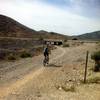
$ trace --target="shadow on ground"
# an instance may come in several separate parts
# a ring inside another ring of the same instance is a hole
[[[46,65],[46,67],[62,67],[62,65],[51,64],[47,64],[49,65]]]

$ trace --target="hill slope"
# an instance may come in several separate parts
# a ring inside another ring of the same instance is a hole
[[[10,18],[2,15],[0,15],[0,37],[23,37],[24,38],[25,37],[30,38],[28,37],[33,37],[35,33],[36,35],[37,33],[37,32],[33,30],[28,28],[25,26]]]
[[[59,34],[51,32],[41,31],[36,31],[29,28],[25,26],[14,20],[13,19],[3,15],[0,15],[0,37],[10,37],[25,38],[59,38],[57,39],[61,38],[59,39],[64,38],[68,37],[60,34]]]
[[[79,39],[90,40],[100,40],[100,31],[95,31],[97,32],[88,33],[77,36],[75,36]]]

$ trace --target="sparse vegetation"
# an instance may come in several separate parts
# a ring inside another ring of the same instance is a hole
[[[72,40],[79,40],[77,38],[73,38]]]
[[[97,49],[100,50],[100,40],[97,45]]]
[[[76,85],[72,85],[68,87],[69,86],[65,86],[64,85],[60,86],[56,86],[56,89],[62,90],[61,89],[65,91],[66,92],[75,92],[76,91],[75,86]]]
[[[77,36],[77,38],[81,40],[81,39],[84,40],[96,40],[100,41],[100,31],[96,31],[94,32],[88,33]]]
[[[12,54],[9,54],[7,57],[8,60],[16,60],[16,56]]]
[[[22,53],[20,56],[22,58],[32,57],[31,53],[25,51],[23,52]]]
[[[95,62],[94,72],[95,71],[100,71],[100,51],[99,51],[95,52],[95,53],[91,55],[91,60],[92,58]]]
[[[70,45],[68,44],[63,44],[63,47],[70,47]]]
[[[93,77],[89,79],[88,78],[87,83],[98,83],[96,84],[100,83],[100,77]]]
[[[73,85],[69,87],[62,86],[62,89],[66,92],[75,92],[75,86]]]

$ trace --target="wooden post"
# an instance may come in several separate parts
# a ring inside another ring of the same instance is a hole
[[[85,68],[84,79],[84,83],[86,83],[87,70],[88,60],[89,51],[87,51],[86,56],[86,61]]]

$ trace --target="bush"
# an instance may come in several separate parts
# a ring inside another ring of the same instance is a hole
[[[56,86],[56,89],[62,90],[61,89],[66,92],[75,92],[76,90],[75,85],[67,86],[63,86],[65,85],[59,86],[60,85]]]
[[[95,53],[91,55],[91,58],[96,61],[99,60],[100,60],[100,51],[96,52]]]
[[[64,42],[67,42],[69,40],[65,39]]]
[[[19,56],[22,58],[32,57],[31,53],[25,52],[21,52],[23,53]]]
[[[62,89],[66,92],[75,92],[75,86],[74,85],[69,87],[62,86]]]
[[[91,55],[91,60],[92,58],[95,62],[94,72],[95,71],[99,71],[100,69],[100,51],[99,51],[95,52],[95,53]]]
[[[79,40],[77,38],[73,38],[72,40]]]
[[[89,79],[88,78],[87,83],[94,83],[99,84],[100,82],[100,77],[94,77]]]
[[[10,60],[16,60],[16,57],[12,54],[11,54],[7,56],[7,59]]]
[[[63,47],[70,47],[70,45],[68,44],[63,44]]]

